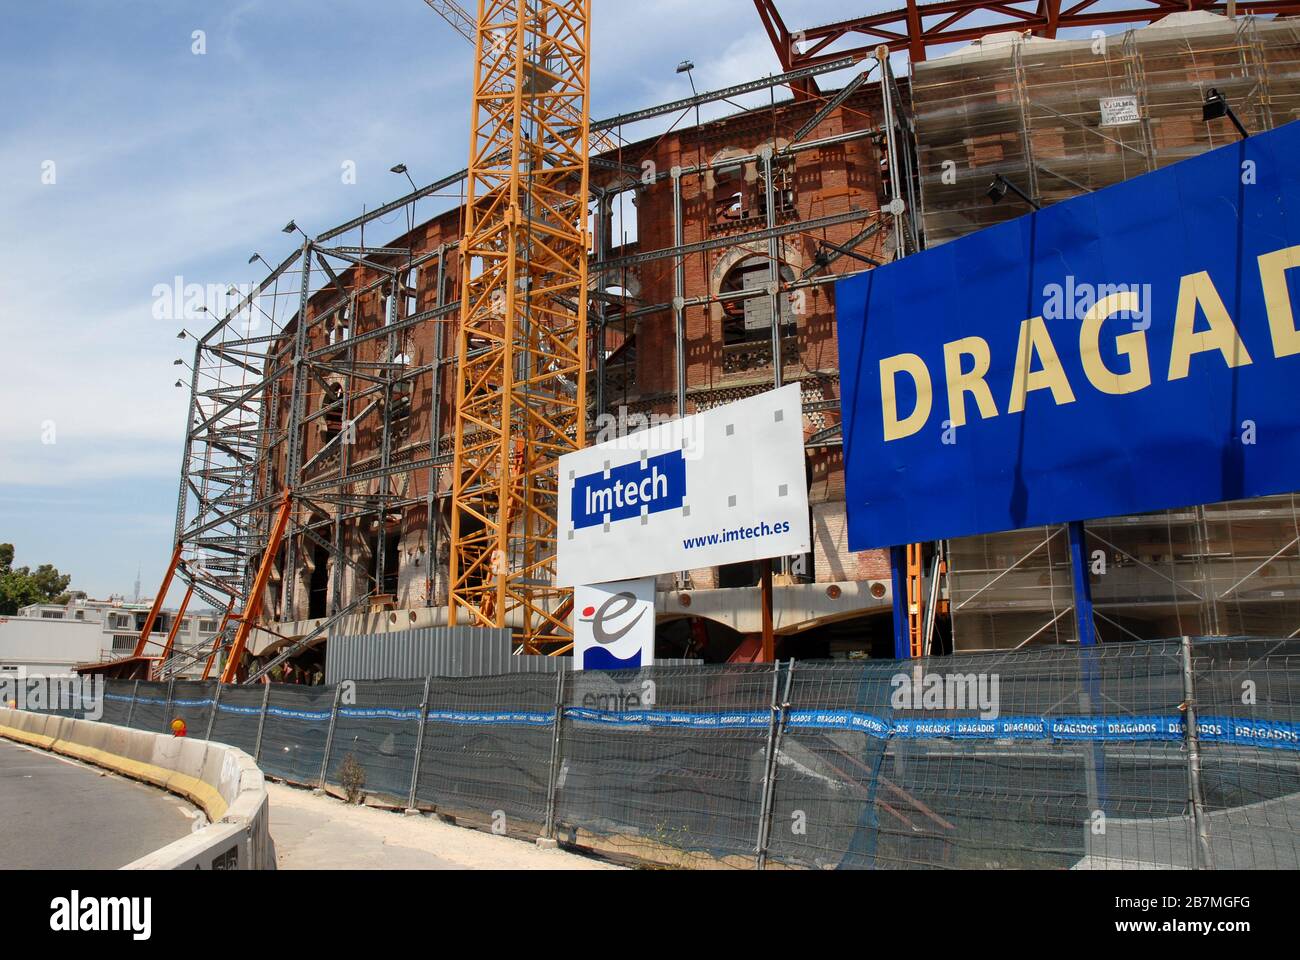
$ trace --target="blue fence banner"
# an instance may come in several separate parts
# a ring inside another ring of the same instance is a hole
[[[609,711],[575,707],[565,709],[564,716],[568,719],[584,723],[620,727],[671,727],[700,730],[705,729],[734,729],[769,728],[771,720],[771,712],[695,713],[691,712],[646,710],[630,711]]]
[[[554,714],[550,712],[523,712],[513,711],[481,712],[453,711],[436,711],[430,710],[426,722],[432,724],[446,724],[480,726],[490,725],[497,726],[550,726],[554,721]]]
[[[1226,717],[1206,717],[1198,719],[1199,736],[1204,741],[1267,748],[1300,750],[1300,724],[1276,721],[1255,721]]]
[[[1181,715],[1084,716],[1037,716],[1017,715],[991,718],[969,717],[884,716],[853,710],[792,710],[783,718],[790,729],[858,732],[879,740],[1041,741],[1110,743],[1180,741],[1186,737]],[[696,731],[719,730],[767,730],[772,722],[771,710],[718,712],[647,709],[618,711],[567,706],[563,712],[564,719],[583,724],[637,730],[670,728]],[[1198,718],[1198,736],[1204,744],[1300,751],[1300,723],[1208,715]],[[480,711],[428,710],[427,724],[546,727],[555,723],[553,711]],[[422,711],[417,708],[364,708],[339,706],[339,718],[419,721]],[[269,717],[327,724],[331,710],[295,710],[268,705],[266,712]],[[175,701],[175,706],[216,706],[220,712],[254,717],[263,711],[260,706],[240,706],[203,699]],[[136,703],[164,705],[165,700],[140,697]],[[106,694],[105,699],[129,701],[133,698]]]
[[[836,285],[850,547],[858,550],[1291,492],[1300,489],[1300,133],[1300,121],[925,251]]]
[[[1114,743],[1179,741],[1185,738],[1184,720],[1177,715],[1109,716],[1032,716],[937,718],[911,716],[886,718],[872,714],[848,710],[792,710],[785,720],[791,729],[853,731],[879,739],[920,740],[1046,741]],[[588,724],[631,729],[666,728],[728,730],[766,728],[771,724],[771,711],[724,713],[647,710],[613,711],[571,707],[564,710],[565,719]],[[1218,717],[1203,717],[1198,720],[1199,736],[1204,742],[1300,750],[1300,723],[1272,721],[1255,721]]]
[[[262,712],[262,707],[258,706],[242,706],[224,703],[219,703],[218,708],[219,712],[237,715],[260,715]]]
[[[267,715],[278,718],[305,721],[329,721],[331,714],[331,710],[317,711],[295,710],[271,706],[266,709]]]
[[[340,707],[338,711],[338,716],[350,719],[408,720],[420,721],[422,711],[418,708],[408,709],[366,708]]]

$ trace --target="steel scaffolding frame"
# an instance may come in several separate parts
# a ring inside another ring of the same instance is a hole
[[[456,322],[465,308],[449,286],[471,266],[451,242],[417,255],[405,246],[373,246],[366,241],[366,226],[466,183],[469,171],[463,169],[304,240],[194,342],[190,396],[174,534],[177,551],[171,573],[214,609],[228,611],[210,649],[177,652],[152,672],[165,678],[207,658],[209,671],[242,631],[278,634],[254,614],[259,606],[269,621],[298,622],[299,556],[322,550],[333,571],[326,617],[357,609],[366,596],[383,593],[387,517],[422,505],[427,512],[428,576],[425,605],[434,605],[434,570],[450,539],[452,439],[442,433],[441,397],[458,357],[448,356],[445,324]],[[678,243],[631,257],[613,256],[608,236],[600,237],[589,269],[596,278],[613,276],[633,265],[661,259],[682,263],[689,254],[854,223],[859,229],[847,245],[853,249],[893,223],[888,210],[851,209],[833,216],[770,223],[761,230],[712,239],[704,244]],[[819,274],[778,281],[773,288],[679,299],[679,303],[645,304],[605,294],[599,283],[590,288],[592,340],[618,318],[676,317],[680,329],[686,310],[729,300],[782,296],[833,282],[858,271],[832,272],[843,251],[833,253]],[[622,127],[842,69],[844,61],[763,78],[590,124],[592,131],[618,135]],[[644,177],[616,151],[591,160],[605,180],[590,184],[589,194],[598,208],[620,190],[707,176],[719,164],[705,163]],[[424,395],[432,397],[429,434],[394,450],[394,394]],[[880,134],[866,128],[816,140],[797,138],[779,155],[752,158],[765,166],[792,156]],[[403,345],[417,326],[437,323],[435,357],[419,367],[401,362]],[[594,402],[584,401],[569,433],[605,409],[603,349],[581,354],[595,374]],[[286,487],[290,503],[281,544],[268,565],[260,602],[251,600]],[[364,566],[347,534],[361,522],[375,525],[374,565]],[[385,294],[388,313],[370,329],[362,329],[362,303]],[[379,455],[362,460],[353,457],[356,435],[368,429],[378,438]],[[335,436],[308,456],[307,430],[333,422]],[[678,408],[686,410],[685,359],[678,350]],[[548,620],[555,637],[567,611],[556,606]],[[344,570],[353,572],[366,589],[344,590]],[[437,281],[407,286],[412,270]],[[343,386],[326,397],[331,380]],[[409,493],[418,475],[424,489]],[[518,611],[506,623],[519,629]]]
[[[458,335],[449,590],[450,622],[500,628],[513,624],[528,655],[573,641],[567,615],[572,593],[556,587],[557,511],[560,485],[556,467],[559,456],[586,446],[588,128],[590,99],[590,0],[487,0],[480,7],[462,273],[462,311]]]
[[[1250,131],[1266,130],[1292,120],[1300,107],[1300,26],[1293,20],[1243,16],[1234,21],[1202,21],[1113,35],[1100,55],[1090,41],[1026,42],[965,52],[914,69],[911,92],[918,132],[925,233],[936,245],[1021,215],[1024,207],[988,202],[988,183],[995,174],[1006,176],[1045,206],[1158,169],[1237,138],[1226,122],[1204,123],[1201,111],[1207,89],[1220,89]],[[1285,496],[1088,521],[1083,529],[1091,570],[1092,615],[1108,640],[1191,634],[1300,635],[1300,521],[1295,496]],[[1014,648],[1044,641],[1077,642],[1076,628],[1066,615],[1076,604],[1070,575],[1090,575],[1065,551],[1058,526],[1043,540],[1037,528],[952,540],[947,584],[953,601],[953,633],[958,649]],[[1140,121],[1119,127],[1098,125],[1098,99],[1102,97],[1132,96]]]

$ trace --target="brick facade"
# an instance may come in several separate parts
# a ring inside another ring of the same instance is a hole
[[[625,148],[606,156],[630,167],[664,174],[651,185],[599,167],[593,169],[593,185],[635,195],[637,237],[610,247],[608,258],[674,247],[672,169],[720,166],[681,176],[685,244],[743,235],[768,226],[762,162],[727,160],[782,149],[820,104],[793,103],[748,112]],[[806,143],[860,133],[849,140],[797,151],[773,163],[777,224],[790,224],[853,211],[875,213],[885,204],[876,92],[862,92],[831,113],[804,140]],[[606,307],[606,413],[673,415],[677,408],[674,316],[675,260],[665,257],[605,276],[604,286],[637,297],[628,307],[645,315],[625,319],[617,306]],[[715,302],[685,308],[687,412],[696,412],[768,389],[773,384],[770,327],[746,320],[743,305]],[[426,503],[451,485],[448,468],[401,473],[387,484],[388,498],[424,501],[388,515],[386,573],[401,608],[446,604],[447,543]],[[839,423],[835,310],[832,285],[813,286],[789,295],[787,336],[783,337],[783,380],[801,383],[808,438]],[[362,419],[355,433],[355,444],[336,447],[313,462],[347,418],[319,415],[328,402],[327,385],[348,395],[348,418],[385,399],[373,383],[341,371],[310,378],[303,463],[311,465],[304,482],[377,468],[381,464],[382,418],[377,411]],[[888,579],[888,556],[849,553],[844,529],[843,463],[838,445],[809,448],[814,550],[807,580]],[[413,259],[443,249],[443,288],[439,300],[437,258],[412,275],[391,256],[373,259],[396,266],[403,285],[395,306],[396,321],[459,299],[461,211],[453,209],[389,244],[411,249]],[[359,568],[374,569],[375,513],[344,521],[345,551],[357,566],[315,574],[315,547],[303,537],[295,546],[299,573],[292,608],[276,610],[289,622],[321,615],[321,595],[333,596],[336,577],[344,605],[367,591]],[[409,410],[393,420],[391,455],[394,465],[450,452],[455,380],[451,366],[415,378],[409,396]],[[359,265],[339,275],[340,285],[352,293],[348,314],[311,324],[309,351],[384,328],[392,284],[385,272]],[[767,278],[768,241],[729,244],[685,258],[685,298],[711,297]],[[381,336],[352,347],[352,371],[400,357],[416,368],[455,358],[456,312],[397,335],[397,349],[388,357],[389,337]],[[817,232],[793,231],[779,240],[785,281],[863,269],[860,262],[845,257],[829,267],[818,267],[820,241],[844,245],[860,232],[870,219],[862,219]],[[263,399],[282,431],[288,423],[290,372]],[[338,287],[328,282],[309,301],[308,318],[319,318],[339,301]],[[882,230],[857,249],[868,257],[887,258]],[[718,570],[694,571],[695,588],[718,585]],[[379,481],[350,485],[351,495],[384,493]],[[282,448],[274,469],[280,478],[287,468]],[[292,351],[293,325],[284,334],[285,352]],[[403,397],[394,396],[395,412],[407,411]],[[279,603],[283,591],[275,580],[271,598]],[[436,431],[434,389],[440,378]]]

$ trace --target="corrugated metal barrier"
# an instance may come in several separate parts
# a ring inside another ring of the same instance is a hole
[[[427,628],[363,635],[331,636],[326,649],[325,683],[332,684],[345,680],[421,679],[430,676],[449,678],[538,673],[551,675],[572,668],[572,657],[516,656],[513,651],[513,636],[510,630],[460,626]],[[667,660],[660,665],[696,665],[699,661]]]

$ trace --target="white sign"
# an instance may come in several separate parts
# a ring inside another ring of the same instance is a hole
[[[574,670],[631,670],[652,665],[654,661],[656,616],[655,609],[655,578],[650,577],[637,580],[576,587],[574,595]]]
[[[1136,96],[1120,96],[1122,97],[1100,98],[1101,126],[1115,126],[1132,124],[1139,122],[1140,116]]]
[[[810,549],[809,512],[800,388],[792,385],[561,457],[557,565],[559,587],[639,578],[677,571],[807,553]]]

